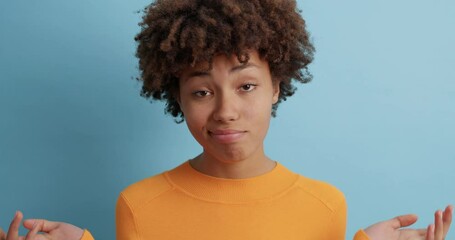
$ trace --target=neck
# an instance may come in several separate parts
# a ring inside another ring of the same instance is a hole
[[[228,162],[218,160],[212,157],[208,154],[204,152],[195,158],[190,161],[190,165],[196,170],[207,175],[220,178],[235,179],[249,178],[261,175],[271,171],[275,168],[276,162],[272,160],[263,154],[253,157],[246,159],[236,161]]]

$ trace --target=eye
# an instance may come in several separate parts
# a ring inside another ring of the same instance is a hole
[[[240,89],[242,90],[240,91],[248,92],[254,90],[257,85],[255,84],[249,84],[251,83],[242,85]]]
[[[195,96],[199,97],[203,97],[211,95],[212,94],[208,91],[197,91],[193,93]]]

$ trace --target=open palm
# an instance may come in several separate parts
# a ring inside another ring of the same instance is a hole
[[[448,206],[444,212],[438,210],[435,214],[435,223],[430,225],[425,229],[403,229],[403,227],[407,227],[413,224],[417,221],[417,216],[412,214],[399,216],[392,219],[377,223],[365,229],[366,234],[370,237],[371,240],[444,240],[448,232],[452,220],[453,210],[453,206]]]
[[[0,230],[0,240],[54,240],[58,239],[73,240],[79,240],[83,234],[83,230],[73,225],[67,223],[59,222],[55,222],[49,221],[42,219],[30,219],[23,222],[25,228],[30,229],[26,236],[19,236],[19,229],[23,216],[21,212],[17,212],[9,228],[8,233],[6,233]]]

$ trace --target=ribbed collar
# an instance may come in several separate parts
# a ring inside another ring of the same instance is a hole
[[[190,165],[189,161],[186,162],[175,168],[165,173],[166,178],[170,181],[173,186],[191,196],[203,200],[224,203],[245,203],[271,200],[283,194],[294,185],[298,178],[298,175],[290,171],[278,162],[276,166],[272,171],[255,177],[242,179],[229,179],[213,177],[202,173],[196,170]]]

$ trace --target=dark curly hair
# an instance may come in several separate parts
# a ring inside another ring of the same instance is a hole
[[[158,0],[145,8],[140,32],[134,37],[138,44],[136,55],[139,59],[140,77],[136,79],[143,82],[141,96],[166,101],[166,107],[165,111],[175,117],[181,117],[180,123],[184,120],[184,116],[177,101],[179,84],[178,75],[183,69],[201,62],[208,62],[211,67],[213,57],[218,54],[237,55],[239,62],[246,63],[249,59],[247,50],[257,50],[261,58],[268,62],[273,81],[280,81],[280,93],[278,102],[273,106],[272,116],[275,116],[277,107],[280,102],[293,95],[296,89],[292,80],[304,83],[310,82],[312,76],[306,67],[313,61],[314,48],[309,39],[309,34],[305,28],[305,22],[302,18],[294,0]]]

